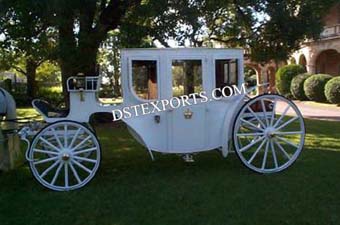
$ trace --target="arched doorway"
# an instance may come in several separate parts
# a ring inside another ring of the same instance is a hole
[[[306,57],[302,54],[299,58],[299,65],[303,66],[305,70],[306,72],[307,70],[307,66],[306,68],[307,62]]]
[[[340,53],[337,51],[333,49],[329,49],[321,52],[316,59],[316,64],[315,62],[316,69],[316,73],[323,73],[333,75],[335,76],[340,75]]]

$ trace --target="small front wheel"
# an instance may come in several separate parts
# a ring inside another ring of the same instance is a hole
[[[30,160],[29,164],[33,175],[39,183],[49,189],[57,191],[66,191],[78,189],[84,186],[93,179],[99,167],[101,156],[101,152],[100,145],[94,133],[86,127],[79,123],[70,121],[61,121],[49,125],[40,131],[34,138],[28,154]]]
[[[301,113],[294,103],[280,95],[274,95],[261,95],[250,100],[241,108],[235,120],[233,128],[233,140],[236,153],[244,165],[255,172],[264,173],[272,173],[281,171],[292,165],[299,155],[304,145],[305,131],[304,121]]]

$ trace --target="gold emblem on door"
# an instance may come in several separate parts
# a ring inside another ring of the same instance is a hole
[[[185,119],[191,119],[193,114],[192,110],[191,112],[190,109],[188,109],[184,111],[184,115]]]

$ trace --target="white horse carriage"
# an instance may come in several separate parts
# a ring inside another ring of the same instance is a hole
[[[125,49],[121,51],[121,77],[123,100],[121,104],[103,104],[96,95],[100,87],[99,77],[73,77],[68,80],[68,89],[70,96],[70,108],[68,112],[53,109],[48,103],[40,100],[33,100],[33,107],[41,113],[47,125],[34,135],[26,156],[33,174],[37,181],[47,188],[58,191],[74,190],[84,186],[96,175],[101,159],[101,150],[99,142],[93,131],[87,124],[91,115],[100,112],[117,112],[126,107],[184,96],[188,96],[185,106],[176,108],[166,107],[166,110],[122,119],[135,139],[147,149],[153,160],[153,152],[181,154],[188,161],[192,159],[192,154],[205,151],[218,150],[225,158],[232,146],[241,161],[247,168],[260,173],[272,173],[281,171],[289,167],[298,157],[303,147],[305,134],[304,122],[300,112],[292,102],[279,95],[268,94],[250,98],[245,94],[231,95],[232,89],[223,87],[238,87],[241,91],[244,80],[243,71],[243,49],[216,49],[197,48],[193,49]],[[203,97],[195,94],[204,91],[208,100],[200,104],[189,104]],[[19,132],[24,136],[31,133],[27,127]]]

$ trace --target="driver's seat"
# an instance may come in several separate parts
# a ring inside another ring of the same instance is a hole
[[[40,99],[36,99],[32,101],[32,103],[33,107],[40,113],[46,117],[55,118],[60,118],[67,117],[69,110],[63,109],[58,109],[54,107],[49,103],[46,101]]]

